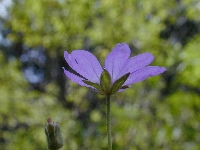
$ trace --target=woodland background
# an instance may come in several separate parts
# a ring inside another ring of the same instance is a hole
[[[63,57],[64,50],[70,52],[76,49],[85,49],[94,54],[100,61],[102,65],[106,56],[116,44],[124,42],[128,44],[132,51],[132,56],[145,52],[151,52],[155,57],[155,61],[150,65],[165,66],[168,70],[160,75],[136,84],[129,89],[112,97],[111,107],[113,146],[115,150],[198,150],[200,146],[200,0],[124,0],[120,1],[110,0],[0,0],[0,118],[0,150],[46,150],[44,127],[47,118],[51,117],[55,122],[59,122],[64,140],[64,147],[60,150],[98,150],[107,149],[105,109],[105,97],[87,88],[78,85],[72,82],[64,75],[62,67],[69,68]]]

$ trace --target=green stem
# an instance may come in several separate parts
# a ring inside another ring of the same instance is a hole
[[[112,144],[111,135],[111,131],[110,116],[110,95],[107,95],[106,100],[107,108],[106,117],[107,125],[107,129],[108,143],[108,150],[112,150]]]

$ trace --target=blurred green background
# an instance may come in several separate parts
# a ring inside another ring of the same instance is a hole
[[[76,49],[86,49],[95,55],[103,65],[105,57],[117,43],[127,42],[132,51],[132,56],[145,52],[150,52],[156,57],[152,65],[165,66],[168,70],[160,75],[136,84],[129,89],[112,97],[111,107],[113,146],[113,150],[200,150],[200,15],[200,0],[124,0],[120,1],[112,0],[0,0],[0,118],[0,150],[46,150],[44,127],[47,118],[51,118],[60,124],[65,144],[62,150],[107,150],[105,110],[105,97],[87,88],[78,85],[72,82],[64,75],[62,67],[68,68],[63,56],[64,49],[70,52]]]

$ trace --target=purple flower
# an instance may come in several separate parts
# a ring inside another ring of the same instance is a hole
[[[126,43],[117,44],[114,48],[108,55],[105,60],[105,69],[102,68],[99,62],[95,56],[89,52],[84,50],[74,50],[70,55],[66,50],[64,53],[64,57],[68,64],[77,74],[77,75],[68,71],[63,67],[65,75],[74,82],[82,86],[89,87],[101,93],[102,94],[106,95],[110,94],[111,95],[117,92],[120,92],[127,88],[131,87],[132,84],[145,80],[148,76],[155,76],[163,72],[167,69],[165,67],[151,66],[147,66],[153,61],[154,57],[151,53],[146,52],[138,55],[134,57],[129,58],[131,53],[130,49]]]

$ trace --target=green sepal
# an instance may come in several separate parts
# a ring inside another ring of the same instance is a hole
[[[132,87],[130,86],[125,85],[127,86],[123,86],[119,89],[126,89]]]
[[[101,75],[100,80],[100,85],[102,90],[103,90],[105,94],[109,94],[110,92],[110,91],[112,84],[110,75],[108,71],[106,70],[104,70]]]
[[[45,133],[47,141],[47,146],[49,147],[50,140],[48,130],[46,125],[45,127]]]
[[[126,88],[126,86],[122,86],[125,82],[129,76],[131,74],[129,73],[126,74],[118,79],[119,80],[116,80],[112,87],[110,94],[112,94],[110,95],[115,94],[121,87],[122,89]]]
[[[61,133],[59,124],[57,124],[55,128],[55,135],[57,143],[57,148],[61,148],[63,145],[63,141]]]
[[[91,81],[86,80],[82,80],[84,83],[97,89],[99,93],[105,95],[105,94],[102,90],[100,85],[96,83],[91,82]]]

